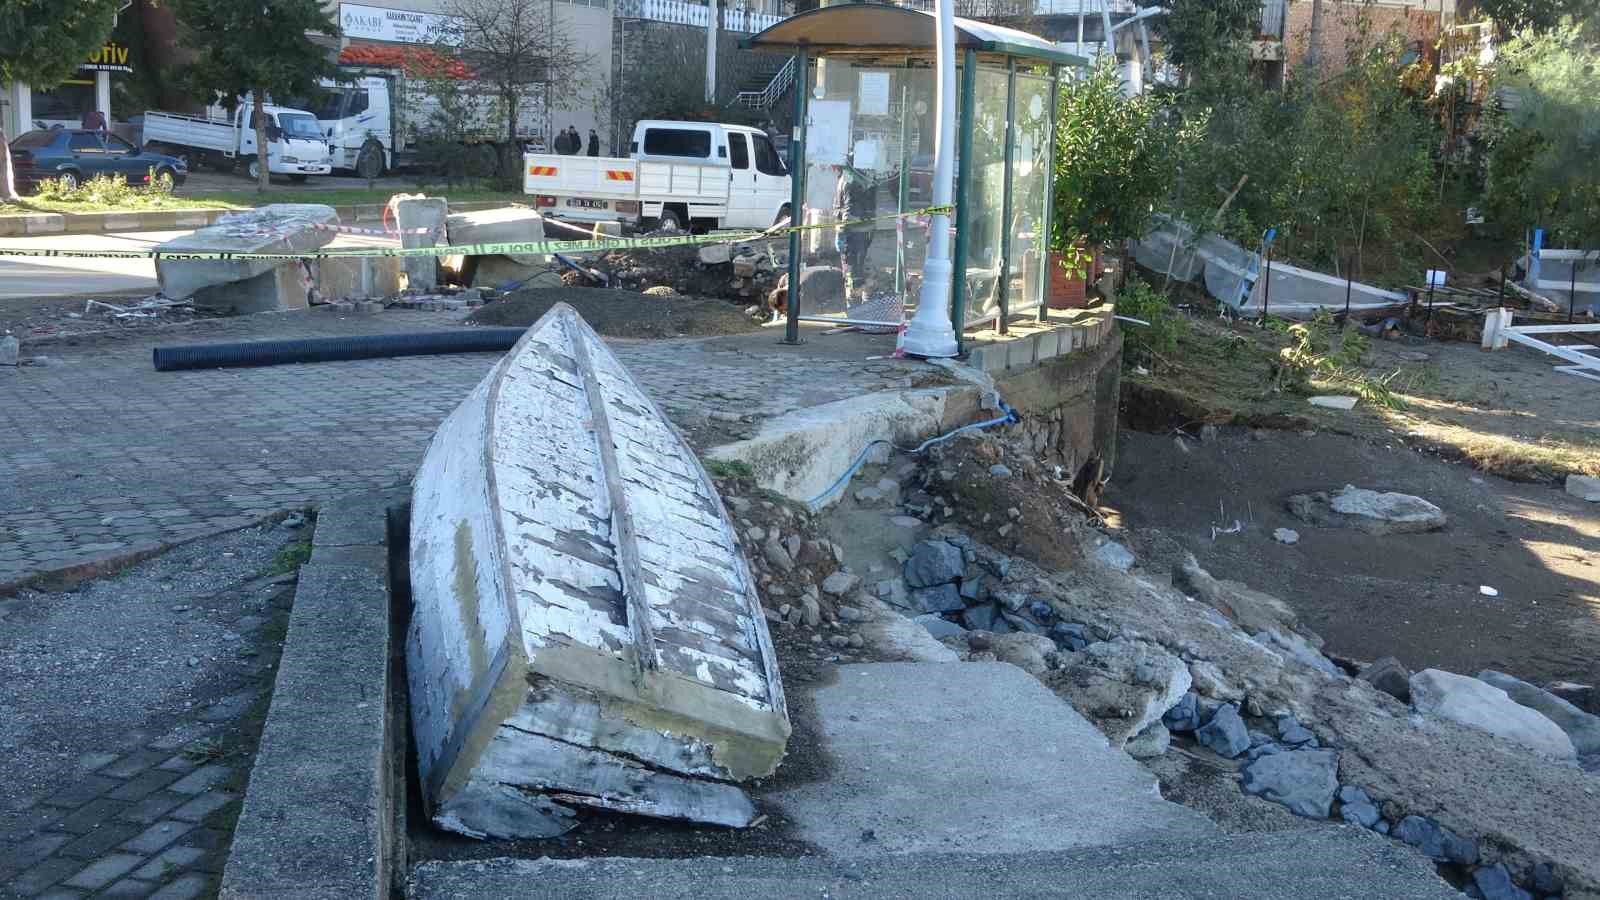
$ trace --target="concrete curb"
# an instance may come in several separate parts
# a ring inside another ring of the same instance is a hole
[[[57,592],[70,590],[85,581],[101,577],[196,541],[280,520],[288,515],[291,510],[285,509],[263,516],[241,519],[240,523],[232,527],[222,528],[171,541],[136,544],[115,553],[52,569],[37,571],[24,576],[0,583],[0,597],[5,597],[25,589]]]
[[[128,231],[157,231],[204,227],[213,224],[224,214],[240,210],[209,209],[183,209],[140,212],[74,213],[36,213],[0,216],[0,238],[60,234],[97,234]],[[378,222],[382,220],[385,204],[348,204],[335,206],[340,221],[345,224]],[[462,212],[499,208],[514,202],[509,201],[473,201],[451,204],[451,211]]]
[[[402,692],[389,690],[398,677],[400,633],[391,610],[391,566],[397,566],[403,595],[405,554],[388,554],[390,545],[406,546],[409,491],[393,488],[338,499],[320,506],[310,561],[302,566],[271,703],[222,880],[220,898],[361,898],[389,900],[392,885],[404,880],[404,768],[405,716]]]

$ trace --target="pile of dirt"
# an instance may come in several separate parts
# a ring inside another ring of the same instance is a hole
[[[714,251],[710,256],[723,261],[708,263],[703,260],[700,246],[684,246],[610,251],[594,259],[586,259],[586,264],[607,274],[613,285],[626,290],[643,291],[668,287],[676,294],[720,299],[745,304],[756,302],[774,288],[783,269],[786,254],[779,243],[751,242],[729,247],[726,259]],[[736,269],[732,259],[743,257],[748,262]]]
[[[500,300],[486,304],[470,316],[467,321],[477,325],[523,327],[530,326],[556,303],[565,303],[573,307],[596,332],[609,337],[654,339],[739,334],[755,330],[760,327],[738,307],[724,302],[690,297],[643,295],[623,290],[573,287],[569,288],[533,288],[512,292]]]

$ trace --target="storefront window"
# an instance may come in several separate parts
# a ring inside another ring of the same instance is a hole
[[[75,80],[64,83],[49,91],[33,90],[32,95],[32,112],[34,120],[39,120],[78,123],[84,114],[95,107],[95,83],[91,80]]]

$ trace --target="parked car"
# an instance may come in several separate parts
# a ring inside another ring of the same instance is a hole
[[[81,129],[32,130],[14,139],[10,144],[16,180],[19,188],[32,188],[46,178],[60,179],[69,190],[98,175],[122,174],[129,184],[145,185],[152,177],[173,187],[182,184],[188,173],[187,165],[180,159],[146,150],[116,135]]]

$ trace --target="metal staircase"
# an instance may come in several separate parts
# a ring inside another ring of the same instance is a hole
[[[790,57],[786,63],[779,69],[763,87],[739,92],[734,100],[738,105],[757,110],[769,110],[785,95],[794,81],[795,73],[795,57]]]

